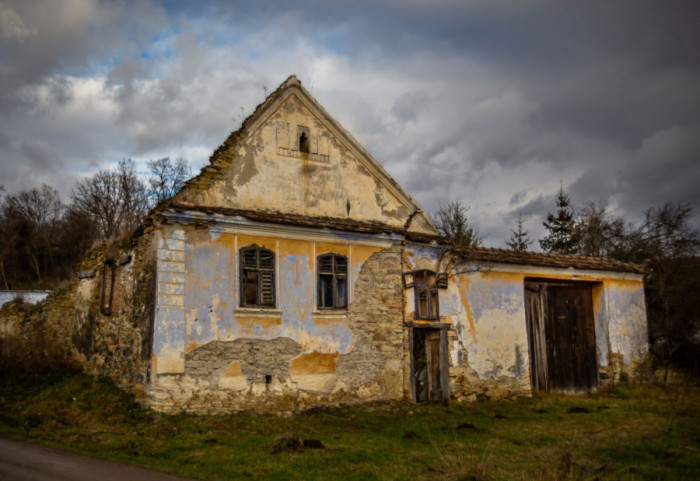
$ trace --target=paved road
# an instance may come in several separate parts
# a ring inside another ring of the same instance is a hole
[[[0,481],[186,481],[191,479],[169,475],[158,472],[96,459],[68,452],[0,438]]]

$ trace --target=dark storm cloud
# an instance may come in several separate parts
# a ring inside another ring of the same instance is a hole
[[[114,2],[92,0],[38,1],[0,0],[0,176],[8,191],[31,186],[39,177],[24,166],[76,175],[124,156],[144,158],[182,153],[201,166],[212,151],[270,91],[293,72],[330,113],[342,123],[429,212],[442,201],[457,199],[472,206],[471,217],[482,220],[489,244],[501,245],[520,209],[534,236],[547,212],[554,209],[554,196],[561,182],[577,204],[605,200],[620,214],[630,215],[666,201],[686,201],[699,208],[696,156],[700,105],[700,31],[695,25],[700,9],[698,2],[635,0],[604,2],[563,2],[552,0],[483,0],[426,2],[417,0],[322,2],[309,0],[256,2],[190,1]]]
[[[43,84],[49,76],[58,72],[73,75],[83,75],[90,72],[96,62],[101,63],[126,49],[138,52],[138,43],[146,39],[151,28],[165,21],[161,13],[148,2],[138,2],[131,5],[93,0],[70,0],[58,2],[51,2],[32,0],[3,0],[0,4],[0,71],[0,100],[4,110],[18,103],[17,89],[28,85]]]

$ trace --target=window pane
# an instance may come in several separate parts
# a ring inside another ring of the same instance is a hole
[[[243,296],[245,305],[254,305],[258,304],[257,294],[258,290],[258,273],[254,271],[244,271],[243,281],[244,283],[244,289]]]
[[[346,292],[346,279],[343,277],[339,277],[336,279],[337,283],[337,292],[338,298],[335,307],[347,307]]]
[[[257,250],[253,248],[251,249],[245,249],[243,252],[243,266],[246,268],[257,268]]]
[[[325,255],[320,257],[319,262],[319,269],[321,273],[332,274],[333,272],[333,258],[329,255]]]
[[[320,292],[321,290],[320,305],[322,307],[329,308],[333,307],[333,275],[320,275]]]
[[[426,318],[428,310],[427,307],[427,296],[425,290],[418,290],[418,318]]]
[[[431,292],[430,295],[430,313],[429,318],[432,319],[438,319],[438,309],[437,311],[438,303],[438,297],[437,292]]]
[[[339,255],[335,255],[335,273],[338,274],[346,274],[347,272],[347,259],[343,256]]]
[[[273,269],[273,252],[263,249],[259,249],[260,263],[260,269]]]

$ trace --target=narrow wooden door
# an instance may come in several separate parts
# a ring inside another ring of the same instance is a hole
[[[556,285],[547,287],[547,311],[546,326],[548,340],[547,347],[547,354],[549,369],[549,389],[564,391],[587,391],[597,387],[597,366],[593,317],[591,287],[587,285]]]
[[[428,330],[426,334],[426,348],[428,371],[429,401],[434,402],[443,402],[443,394],[441,385],[440,360],[440,330]]]

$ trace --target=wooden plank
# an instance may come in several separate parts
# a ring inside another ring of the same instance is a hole
[[[525,282],[526,321],[530,360],[530,374],[532,387],[536,390],[545,391],[548,389],[547,378],[547,370],[548,372],[545,332],[542,306],[542,286],[537,283]]]
[[[440,381],[442,396],[441,402],[445,404],[449,403],[450,396],[449,375],[448,343],[447,336],[447,328],[445,327],[440,330]]]
[[[428,362],[428,374],[429,396],[429,400],[433,402],[442,402],[443,397],[440,376],[440,331],[438,330],[431,329],[426,331],[426,350]]]
[[[414,351],[414,333],[415,329],[411,328],[409,331],[409,337],[410,369],[410,382],[411,398],[413,402],[418,402],[417,396],[416,381],[416,354]]]

